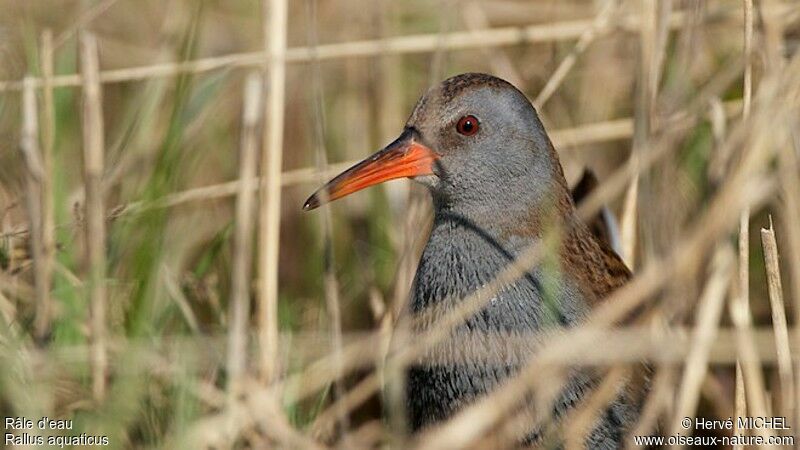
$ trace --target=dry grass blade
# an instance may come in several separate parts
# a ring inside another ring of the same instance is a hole
[[[768,405],[765,395],[764,383],[759,353],[753,341],[752,321],[749,310],[740,295],[734,296],[729,304],[731,318],[738,331],[736,336],[740,354],[740,362],[742,369],[742,375],[747,407],[747,413],[752,416],[766,417],[768,413]],[[766,438],[771,430],[757,429],[756,433]]]
[[[773,326],[775,330],[776,346],[778,350],[778,367],[780,382],[779,412],[792,421],[793,414],[794,388],[795,390],[789,335],[784,303],[777,244],[775,233],[770,217],[770,228],[761,230],[761,238],[764,254]]]
[[[261,102],[263,82],[258,74],[253,73],[247,77],[244,88],[239,171],[239,188],[237,193],[234,244],[234,260],[232,264],[231,312],[228,354],[228,366],[229,390],[235,396],[241,386],[241,379],[246,365],[248,326],[250,315],[250,289],[254,220],[256,216],[256,200],[255,191],[258,148],[258,133],[262,110]]]
[[[96,400],[101,400],[105,397],[107,364],[106,333],[106,249],[106,219],[102,181],[104,169],[104,127],[100,85],[97,41],[93,34],[83,32],[80,39],[80,58],[83,83],[83,141],[86,231],[86,239],[89,273],[90,299],[90,322],[92,365],[92,390]]]

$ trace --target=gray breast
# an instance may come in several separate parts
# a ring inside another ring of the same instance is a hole
[[[497,274],[505,268],[526,248],[535,243],[533,239],[523,239],[503,240],[491,231],[481,227],[463,216],[452,213],[438,214],[431,235],[422,255],[411,292],[410,311],[415,315],[431,307],[444,314],[466,297],[494,280]],[[575,287],[561,272],[557,257],[550,257],[512,284],[504,287],[499,293],[490,299],[480,313],[468,319],[464,326],[473,330],[538,331],[555,326],[568,327],[581,320],[586,314],[586,305]]]
[[[546,263],[535,268],[511,285],[505,287],[476,314],[468,319],[452,333],[451,337],[432,349],[408,370],[406,404],[410,426],[415,430],[447,418],[476,398],[490,391],[520,369],[535,352],[538,341],[536,333],[546,329],[571,326],[586,317],[586,305],[572,284],[559,273],[558,267],[549,267]],[[489,282],[533,241],[502,241],[490,232],[477,226],[464,217],[453,214],[438,214],[429,240],[423,253],[411,293],[410,311],[414,317],[432,309],[438,314],[446,314],[462,299]],[[568,386],[556,408],[563,410],[594,383],[584,375],[573,379],[572,385],[579,381],[580,389]]]

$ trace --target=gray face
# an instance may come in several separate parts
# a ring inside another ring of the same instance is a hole
[[[448,205],[486,209],[490,206],[512,207],[526,196],[538,197],[551,186],[557,163],[550,142],[534,109],[525,96],[510,84],[493,78],[486,82],[463,87],[454,92],[448,85],[453,79],[447,81],[429,91],[420,99],[406,125],[416,131],[419,140],[440,155],[435,167],[435,175],[415,177],[415,180],[430,187],[439,207]],[[459,121],[469,115],[477,119],[477,131],[466,136],[458,127]]]

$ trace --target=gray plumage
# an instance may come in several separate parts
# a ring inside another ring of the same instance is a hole
[[[409,310],[414,316],[433,306],[443,314],[455,305],[442,303],[459,301],[490,281],[522,251],[542,238],[548,226],[561,226],[568,235],[565,240],[587,241],[582,245],[564,246],[563,251],[585,250],[608,253],[577,218],[556,153],[532,105],[523,94],[508,83],[484,74],[463,74],[446,81],[429,91],[418,103],[407,124],[421,142],[441,154],[435,175],[417,178],[431,189],[434,207],[434,220],[431,234],[423,251],[411,292]],[[411,430],[417,430],[448,418],[476,398],[490,391],[518,371],[535,346],[518,348],[510,360],[487,364],[483,359],[437,362],[444,355],[458,354],[463,341],[459,334],[517,333],[527,335],[559,327],[570,327],[582,321],[589,313],[592,305],[606,293],[587,284],[587,274],[572,274],[586,267],[569,267],[569,258],[558,255],[559,268],[548,272],[539,266],[515,283],[505,288],[478,314],[466,320],[456,331],[454,338],[443,344],[423,361],[409,369],[406,385],[406,404]],[[621,445],[624,433],[637,414],[635,406],[621,397],[604,413],[588,439],[592,448],[615,448]],[[590,370],[575,371],[553,407],[557,417],[580,401],[598,382]],[[480,131],[474,136],[461,136],[454,131],[457,119],[472,114],[480,120]],[[615,268],[595,267],[603,278],[627,278],[628,271],[620,269],[621,260]],[[539,430],[531,429],[524,438],[535,441]],[[616,258],[613,253],[597,259]]]

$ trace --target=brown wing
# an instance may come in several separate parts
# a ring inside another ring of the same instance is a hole
[[[583,222],[574,224],[572,231],[565,238],[563,244],[562,258],[565,272],[573,274],[582,292],[590,303],[595,303],[603,299],[630,279],[631,273],[620,257],[613,251],[609,245],[592,234]]]

